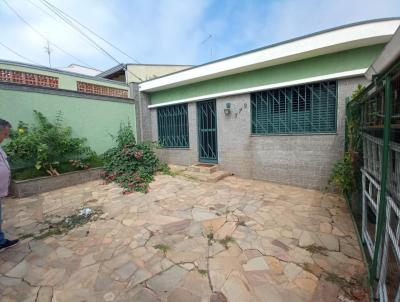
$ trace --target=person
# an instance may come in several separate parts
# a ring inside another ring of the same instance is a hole
[[[9,163],[8,163],[6,154],[0,146],[0,251],[13,246],[17,244],[19,240],[10,240],[6,239],[4,234],[2,231],[2,209],[1,211],[2,203],[2,198],[8,196],[8,190],[10,182],[10,177],[11,175]],[[7,120],[0,119],[0,145],[4,139],[8,137],[11,125]]]

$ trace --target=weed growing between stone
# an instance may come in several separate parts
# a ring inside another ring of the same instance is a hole
[[[235,241],[234,238],[233,238],[230,236],[226,236],[224,239],[218,240],[219,243],[225,247],[226,250],[227,248],[228,250],[229,246],[228,244],[233,242]]]
[[[304,247],[304,249],[313,254],[320,254],[326,256],[327,256],[327,253],[328,249],[322,246],[314,245],[315,244]]]
[[[99,208],[84,208],[78,210],[75,214],[66,217],[62,220],[58,222],[54,223],[48,223],[48,227],[41,230],[39,234],[32,237],[35,239],[43,239],[53,235],[59,235],[66,234],[73,229],[80,226],[84,225],[89,222],[97,220],[104,212]]]
[[[154,247],[154,248],[159,250],[163,252],[164,255],[166,255],[167,251],[170,249],[169,246],[168,246],[164,244],[158,244],[152,247]]]

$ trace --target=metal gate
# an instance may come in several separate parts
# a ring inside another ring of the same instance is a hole
[[[377,76],[374,81],[347,105],[346,132],[346,151],[356,155],[354,162],[359,168],[360,180],[357,185],[361,198],[353,198],[351,210],[359,229],[363,245],[365,249],[365,256],[368,267],[370,284],[372,290],[371,297],[383,302],[400,302],[400,62],[398,61],[384,74]],[[361,212],[357,207],[361,200]]]
[[[217,134],[216,107],[216,100],[208,100],[210,101],[197,102],[198,122],[198,134],[199,156],[199,161],[207,163],[218,163]]]

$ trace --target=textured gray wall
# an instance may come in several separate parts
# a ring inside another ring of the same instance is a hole
[[[196,103],[189,103],[188,106],[189,137],[189,148],[164,148],[156,150],[157,155],[160,159],[160,160],[171,164],[184,165],[190,165],[194,164],[198,162],[198,150],[197,127],[197,114]],[[157,142],[158,138],[157,117],[157,110],[152,108],[151,113],[151,118],[152,140]]]
[[[325,189],[333,164],[342,157],[344,146],[345,98],[350,96],[358,84],[368,84],[367,80],[363,77],[338,80],[338,95],[337,134],[255,136],[251,136],[250,94],[235,95],[217,99],[218,153],[220,167],[242,177],[260,179],[295,185],[310,188]],[[158,152],[161,159],[167,162],[175,164],[189,165],[198,162],[197,140],[196,103],[189,103],[189,112],[190,150],[163,149]],[[152,110],[152,126],[153,140],[157,140],[157,131],[156,110]],[[231,103],[231,115],[225,116],[223,110],[227,102]]]
[[[136,138],[138,142],[148,141],[152,139],[151,116],[149,108],[148,110],[149,103],[150,105],[149,96],[145,93],[139,92],[138,85],[137,83],[130,83],[130,90],[131,96],[135,99],[136,121]]]
[[[219,163],[221,168],[244,177],[273,181],[310,188],[325,189],[333,164],[342,157],[344,146],[345,116],[345,98],[350,96],[359,83],[367,84],[367,80],[361,77],[350,79],[338,80],[338,100],[337,123],[337,134],[332,134],[255,136],[251,136],[250,94],[231,96],[217,99],[218,124]],[[233,113],[229,116],[225,116],[222,112],[227,102],[231,103]]]

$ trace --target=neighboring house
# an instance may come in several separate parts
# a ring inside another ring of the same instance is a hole
[[[365,85],[370,83],[364,75],[369,67],[381,52],[400,24],[400,19],[393,18],[362,22],[331,29],[240,54],[153,79],[139,84],[140,96],[137,105],[139,140],[151,139],[160,143],[164,148],[159,151],[159,157],[170,163],[188,165],[199,163],[218,163],[220,167],[240,176],[273,181],[313,188],[322,188],[326,186],[333,164],[342,157],[344,147],[345,103],[359,83]]]
[[[38,110],[51,119],[55,118],[59,110],[63,113],[65,124],[72,127],[74,135],[87,138],[89,146],[98,153],[102,153],[113,145],[111,134],[116,134],[121,123],[130,121],[132,125],[136,126],[136,119],[134,101],[129,94],[129,88],[127,84],[106,79],[22,63],[0,60],[0,118],[10,121],[15,128],[20,120],[29,123],[33,121],[33,110]]]
[[[70,64],[69,66],[61,68],[58,68],[59,70],[76,73],[86,75],[92,76],[96,76],[102,72],[103,71],[98,70],[94,68],[87,67],[76,64]]]
[[[127,83],[137,83],[152,79],[158,77],[187,69],[193,66],[185,65],[173,65],[151,64],[121,64],[116,66],[97,75],[99,77],[110,79]]]

